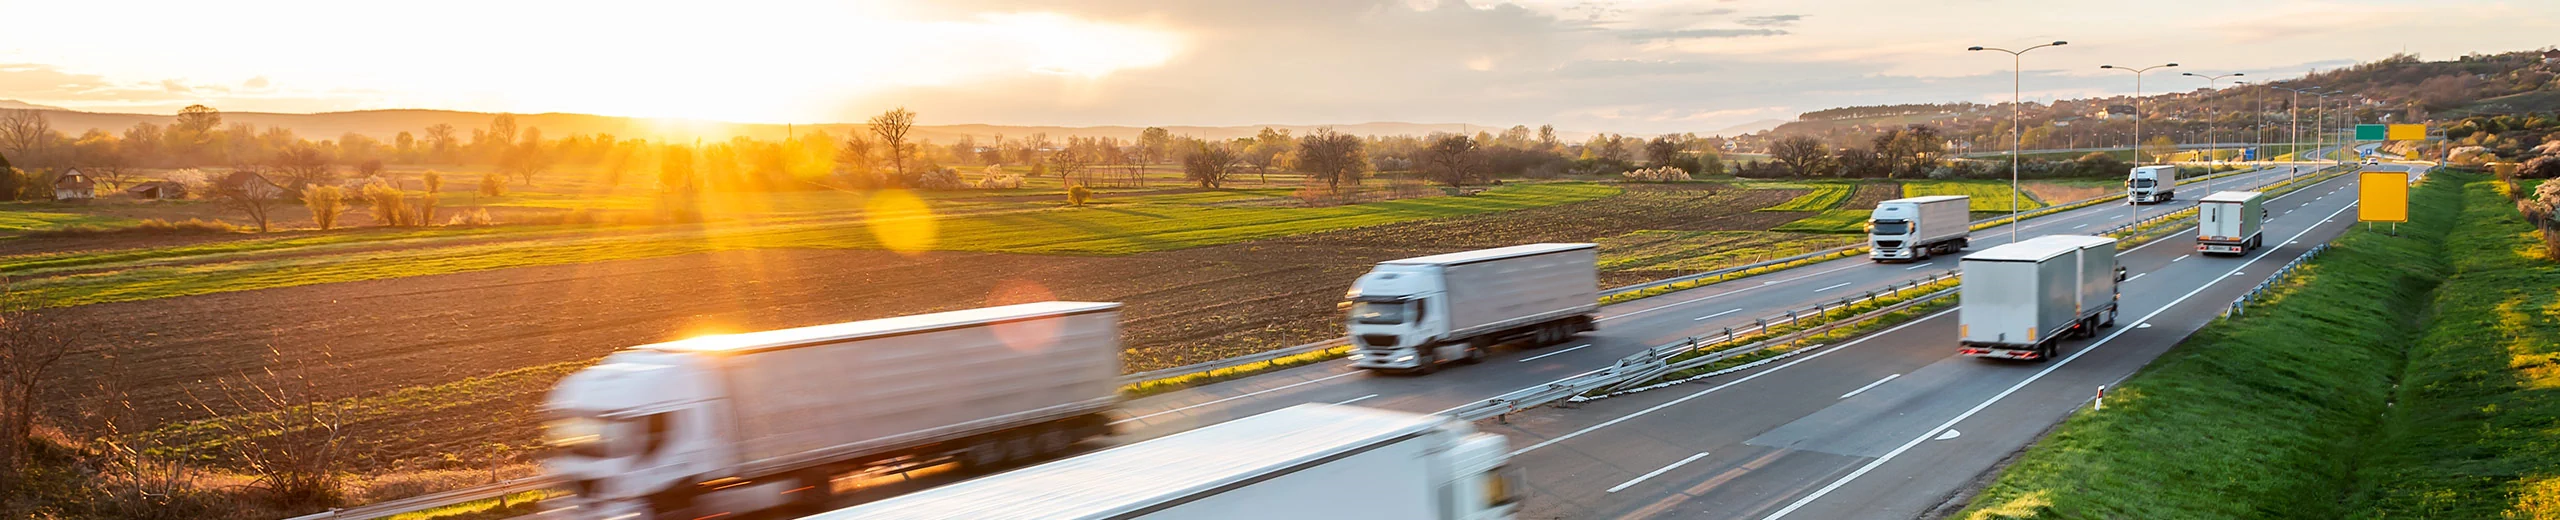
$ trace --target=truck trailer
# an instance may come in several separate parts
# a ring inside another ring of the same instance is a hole
[[[2042,361],[2055,357],[2060,340],[2093,336],[2096,329],[2115,325],[2118,309],[2118,285],[2126,276],[2117,263],[2115,238],[2069,235],[2050,235],[1985,249],[1962,257],[1959,318],[1960,354],[1967,356]]]
[[[1872,212],[1869,224],[1871,259],[1880,262],[1903,260],[1925,260],[1936,254],[1952,254],[1969,246],[1969,197],[1943,195],[1897,199],[1880,202]]]
[[[1346,295],[1347,332],[1354,342],[1354,367],[1431,373],[1442,362],[1476,363],[1494,346],[1510,339],[1527,338],[1532,346],[1548,346],[1568,340],[1572,335],[1596,329],[1597,300],[1596,245],[1587,243],[1542,243],[1385,261],[1358,279]]]
[[[1301,405],[1107,450],[808,517],[812,520],[1301,520],[1493,520],[1510,518],[1517,508],[1518,474],[1507,466],[1509,451],[1502,436],[1476,432],[1470,423],[1453,418],[1326,404]]]
[[[2127,179],[2128,204],[2151,204],[2174,200],[2175,187],[2178,183],[2178,167],[2173,165],[2143,166],[2133,168]]]
[[[550,392],[542,412],[553,453],[544,460],[547,472],[570,483],[573,518],[693,518],[790,506],[818,508],[828,503],[833,476],[875,466],[956,459],[973,468],[990,468],[1065,454],[1082,440],[1110,434],[1106,412],[1118,405],[1119,303],[1044,302],[749,333],[706,336],[616,350],[595,366],[568,375]]]
[[[2198,231],[2196,249],[2199,253],[2243,255],[2263,245],[2263,223],[2267,219],[2263,204],[2265,198],[2263,192],[2224,191],[2209,195],[2198,200]]]

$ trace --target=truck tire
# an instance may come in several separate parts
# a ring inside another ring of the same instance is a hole
[[[1004,450],[999,438],[990,436],[977,439],[965,449],[962,457],[964,465],[973,471],[988,471],[1001,467],[1004,461]]]
[[[1004,436],[1002,442],[1005,462],[1009,464],[1026,462],[1038,459],[1040,455],[1032,435],[1025,433],[1013,433]]]
[[[1473,365],[1481,363],[1486,354],[1483,348],[1472,343],[1463,349],[1462,357],[1457,360],[1457,363],[1465,365]]]
[[[1437,345],[1425,345],[1417,349],[1417,366],[1410,371],[1413,375],[1428,375],[1438,371]]]
[[[1075,436],[1062,427],[1053,426],[1041,428],[1034,436],[1035,446],[1039,456],[1044,458],[1061,455],[1071,450],[1076,442]]]

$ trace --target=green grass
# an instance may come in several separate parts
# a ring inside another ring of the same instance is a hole
[[[60,228],[75,225],[107,225],[129,222],[132,219],[90,214],[7,210],[0,212],[0,232],[19,232]]]
[[[1850,197],[1858,186],[1854,184],[1823,183],[1809,185],[1811,191],[1780,204],[1761,209],[1757,211],[1822,211],[1832,209]]]
[[[1873,215],[1873,210],[1863,209],[1834,209],[1781,225],[1772,229],[1774,231],[1808,233],[1864,233],[1866,221]]]
[[[488,520],[519,517],[531,515],[549,507],[538,502],[552,494],[545,489],[517,493],[501,499],[493,498],[389,516],[384,520]]]
[[[1599,239],[1601,254],[1598,268],[1607,271],[1644,270],[1651,271],[1683,271],[1700,272],[1797,255],[1857,243],[1854,238],[1823,234],[1804,234],[1757,231],[1689,231],[1645,230]]]
[[[1913,197],[1939,195],[1962,195],[1971,197],[1970,208],[1977,212],[2008,212],[2014,196],[2019,210],[2034,210],[2045,205],[2023,191],[2012,190],[2009,183],[2004,181],[1959,181],[1937,180],[1933,181],[1912,181],[1903,183],[1903,197]]]
[[[1432,218],[1485,213],[1598,199],[1619,193],[1617,187],[1597,184],[1538,184],[1500,187],[1475,196],[1421,198],[1322,208],[1181,206],[1111,206],[933,217],[879,218],[846,222],[824,221],[787,225],[690,228],[686,231],[637,234],[590,234],[542,240],[251,260],[183,266],[151,266],[24,281],[18,288],[43,306],[64,306],[139,300],[234,291],[534,266],[660,257],[714,251],[771,248],[945,250],[1054,254],[1114,255],[1185,248]]]
[[[2343,498],[2354,481],[2359,442],[2367,440],[2383,413],[2418,318],[2416,311],[2448,272],[2440,251],[2462,208],[2463,179],[2440,177],[2413,191],[2412,222],[2401,227],[2401,238],[2357,228],[2242,317],[2211,324],[2108,393],[2105,411],[2078,413],[2019,458],[1957,518],[2347,518],[2355,511]]]

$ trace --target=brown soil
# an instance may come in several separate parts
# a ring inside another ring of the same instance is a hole
[[[1337,303],[1346,284],[1379,260],[1537,241],[1589,241],[1639,230],[1760,230],[1794,218],[1788,214],[1750,211],[1790,199],[1788,190],[1745,190],[1713,185],[1630,185],[1625,195],[1589,202],[1478,216],[1412,222],[1195,249],[1114,257],[1087,257],[948,252],[907,255],[886,251],[758,250],[317,285],[66,308],[47,312],[78,333],[73,339],[91,353],[66,367],[86,379],[65,388],[119,387],[150,422],[202,417],[199,401],[220,401],[217,381],[272,369],[272,359],[328,360],[332,367],[309,372],[314,398],[348,397],[443,383],[544,364],[587,361],[617,348],[712,332],[781,328],[1051,299],[1125,302],[1126,363],[1131,371],[1178,365],[1338,336]],[[479,442],[529,443],[543,383],[495,390],[429,416],[384,418],[353,426],[377,464],[412,459]]]
[[[1872,209],[1882,201],[1902,198],[1902,185],[1897,182],[1870,182],[1859,184],[1856,190],[1852,195],[1840,208],[1844,209]]]

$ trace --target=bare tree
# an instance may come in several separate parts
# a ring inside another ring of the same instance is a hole
[[[1331,191],[1338,192],[1345,181],[1356,186],[1368,166],[1364,150],[1365,141],[1357,136],[1339,133],[1327,127],[1320,128],[1301,138],[1296,154],[1296,161],[1299,170],[1304,171],[1324,180]]]
[[[1185,177],[1203,188],[1216,188],[1221,186],[1231,171],[1235,162],[1234,154],[1227,146],[1204,143],[1198,143],[1192,151],[1183,158]]]
[[[1435,138],[1424,152],[1422,168],[1426,177],[1433,181],[1448,185],[1453,188],[1461,187],[1467,182],[1479,179],[1482,175],[1480,144],[1467,136],[1454,134]]]
[[[53,382],[53,368],[72,351],[57,324],[35,310],[32,301],[13,290],[5,278],[0,278],[0,489],[14,489],[21,468],[29,456],[23,449],[28,446],[36,417],[42,413],[41,404],[52,401],[44,396]]]
[[[1831,159],[1830,154],[1819,139],[1808,136],[1793,136],[1780,139],[1771,145],[1770,153],[1773,160],[1786,166],[1794,176],[1815,176],[1826,170]]]
[[[1646,158],[1650,165],[1659,167],[1671,165],[1678,159],[1683,147],[1678,137],[1674,135],[1664,135],[1655,138],[1645,143],[1644,148]]]
[[[337,506],[343,498],[340,485],[351,442],[342,433],[353,405],[348,401],[329,398],[321,392],[321,381],[350,376],[325,346],[316,354],[287,355],[271,345],[268,369],[255,374],[244,373],[214,382],[219,395],[210,401],[194,394],[193,405],[207,415],[234,417],[238,420],[212,421],[211,426],[223,430],[227,454],[257,479],[250,486],[264,492],[274,505],[289,508]]]
[[[319,150],[309,146],[294,146],[278,153],[273,161],[274,173],[292,190],[299,191],[315,184],[327,184],[335,181],[335,172],[328,157]]]
[[[910,180],[906,168],[906,158],[910,153],[909,134],[915,122],[916,113],[900,107],[871,118],[868,123],[868,128],[878,139],[892,167],[892,171],[899,183],[905,183]]]
[[[42,164],[40,160],[54,133],[49,121],[42,111],[31,109],[0,110],[0,148],[5,148],[23,164]]]
[[[449,124],[441,123],[424,128],[425,138],[430,156],[440,158],[450,158],[450,154],[456,144],[457,136],[457,129]]]
[[[874,186],[874,144],[857,133],[847,137],[837,149],[834,157],[836,173],[857,188],[866,188]]]
[[[1071,147],[1053,153],[1048,164],[1052,165],[1050,171],[1056,173],[1062,182],[1084,172],[1090,164],[1090,158],[1081,150],[1075,147]]]
[[[213,183],[210,195],[225,205],[241,211],[253,221],[260,232],[269,232],[271,210],[286,199],[284,189],[263,177],[254,165],[235,166],[233,175]]]

